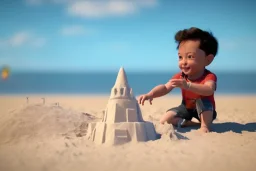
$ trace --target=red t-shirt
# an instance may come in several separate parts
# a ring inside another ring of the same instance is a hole
[[[182,99],[184,100],[186,107],[186,108],[190,109],[194,109],[196,107],[195,104],[195,99],[201,98],[202,99],[207,99],[212,103],[214,110],[215,108],[215,103],[214,94],[213,94],[209,96],[204,96],[197,94],[185,89],[181,89],[182,93]],[[176,79],[185,78],[187,82],[190,82],[198,84],[203,84],[208,81],[210,80],[215,82],[216,84],[217,82],[217,76],[213,73],[206,69],[205,70],[204,74],[198,79],[192,81],[187,79],[187,78],[182,75],[182,72],[175,74],[172,78],[172,79]]]

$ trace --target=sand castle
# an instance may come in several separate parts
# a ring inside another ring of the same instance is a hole
[[[86,137],[93,141],[97,144],[101,144],[118,145],[130,142],[143,142],[157,139],[157,135],[153,123],[144,121],[141,112],[139,105],[133,94],[132,90],[129,85],[127,79],[126,74],[123,67],[121,67],[118,74],[115,84],[112,89],[110,97],[105,111],[104,116],[101,122],[89,123]]]

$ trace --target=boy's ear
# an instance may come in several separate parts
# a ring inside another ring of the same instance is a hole
[[[206,57],[206,66],[210,65],[212,62],[214,58],[214,55],[210,54],[207,56]]]

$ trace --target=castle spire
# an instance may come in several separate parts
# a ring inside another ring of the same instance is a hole
[[[127,78],[126,73],[123,67],[122,66],[119,70],[119,73],[118,73],[116,81],[114,86],[115,88],[119,88],[123,87],[130,88],[128,82]]]

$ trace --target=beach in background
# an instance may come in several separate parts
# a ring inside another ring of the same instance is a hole
[[[117,73],[13,73],[7,80],[0,81],[0,112],[1,116],[0,123],[0,170],[11,171],[44,170],[48,171],[91,170],[120,170],[124,171],[133,170],[183,170],[218,170],[223,171],[230,170],[235,171],[252,170],[256,168],[255,160],[256,138],[256,90],[255,73],[223,73],[218,75],[218,88],[215,96],[216,100],[217,118],[214,122],[211,134],[202,134],[197,131],[198,127],[188,128],[175,128],[174,136],[170,137],[163,126],[159,124],[159,120],[166,110],[180,104],[181,100],[180,90],[176,89],[168,95],[153,100],[153,105],[146,104],[141,107],[143,119],[153,123],[157,132],[163,136],[159,140],[137,143],[130,143],[119,146],[111,146],[97,145],[86,139],[88,123],[100,121],[106,108],[111,90],[115,82]],[[128,81],[136,96],[147,92],[158,84],[167,82],[173,73],[127,73]]]
[[[256,144],[256,108],[255,103],[256,99],[256,95],[216,95],[216,103],[218,115],[212,127],[213,131],[208,134],[201,134],[197,131],[198,127],[192,128],[181,128],[175,129],[175,133],[178,139],[171,139],[169,136],[153,141],[138,143],[127,144],[120,146],[112,146],[96,145],[85,138],[88,123],[101,120],[103,111],[106,107],[109,97],[108,95],[80,95],[64,94],[60,95],[48,94],[14,94],[0,96],[0,111],[1,115],[0,124],[0,170],[9,171],[20,171],[37,170],[55,171],[59,170],[64,171],[74,170],[78,171],[89,170],[105,170],[107,171],[118,170],[126,171],[131,170],[159,170],[163,171],[172,170],[216,170],[223,171],[230,170],[234,171],[253,170],[256,168],[256,158],[255,154]],[[153,100],[153,105],[146,104],[141,107],[143,119],[147,121],[153,122],[158,133],[163,134],[159,120],[162,114],[171,107],[179,105],[182,97],[176,94],[159,98]]]

